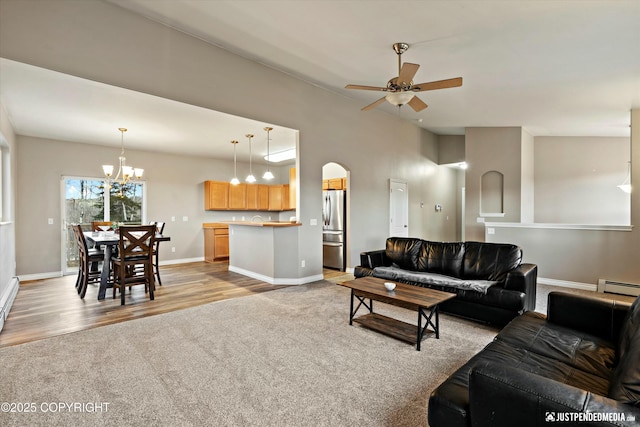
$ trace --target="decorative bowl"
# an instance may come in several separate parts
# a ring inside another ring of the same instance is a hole
[[[394,290],[396,286],[396,284],[392,282],[385,282],[384,285],[387,290],[390,291]]]

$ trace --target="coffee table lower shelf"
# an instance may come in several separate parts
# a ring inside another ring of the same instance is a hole
[[[411,344],[417,344],[418,326],[408,323],[376,313],[369,313],[352,319],[354,320],[352,321],[358,323],[364,327]],[[435,333],[435,332],[431,330],[423,330],[422,340]]]

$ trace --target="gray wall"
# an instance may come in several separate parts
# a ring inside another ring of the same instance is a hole
[[[631,196],[616,187],[624,181],[627,171],[627,163],[630,158],[630,144],[628,138],[580,137],[535,137],[535,223],[599,224],[622,225],[630,225],[630,210]]]
[[[306,260],[306,268],[300,268],[299,277],[318,275],[322,270],[321,227],[310,225],[310,219],[321,219],[321,193],[322,165],[331,161],[339,163],[350,171],[351,205],[351,226],[350,267],[357,263],[361,251],[383,247],[388,231],[389,202],[388,189],[389,177],[408,181],[410,198],[410,234],[426,238],[450,240],[455,238],[455,224],[420,208],[421,201],[430,204],[438,200],[449,205],[446,194],[454,194],[454,172],[437,167],[437,137],[393,115],[377,111],[361,112],[359,103],[306,83],[228,52],[104,2],[61,1],[42,2],[3,2],[0,20],[0,55],[6,58],[194,105],[300,130],[298,167],[299,177],[299,220],[304,224],[299,229],[299,261]],[[200,184],[204,174],[196,180],[178,184],[158,176],[152,179],[176,194],[189,186],[194,198],[201,192]],[[33,229],[30,233],[39,233],[55,238],[46,224],[46,215],[40,214],[39,218],[20,219],[20,230]],[[178,247],[201,244],[194,229],[187,230],[185,238],[177,237],[184,232],[177,228],[172,235]],[[169,207],[151,208],[148,217],[165,217],[175,210]],[[41,203],[20,193],[19,203],[26,205]],[[26,165],[31,156],[25,152],[19,156]],[[180,208],[198,210],[202,205],[199,200],[195,205]],[[47,198],[49,204],[55,207],[56,201]],[[455,196],[450,205],[455,213]],[[252,82],[251,87],[239,83]],[[38,271],[54,267],[48,265]]]

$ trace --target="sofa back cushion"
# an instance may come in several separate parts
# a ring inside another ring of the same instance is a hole
[[[418,263],[417,270],[421,271],[440,274],[460,278],[462,271],[462,266],[464,254],[464,243],[460,242],[439,242],[423,241],[418,258]]]
[[[404,269],[414,271],[418,269],[418,257],[422,243],[422,239],[414,238],[391,237],[387,239],[385,251],[386,255],[392,263]]]
[[[612,379],[609,390],[609,397],[613,399],[640,407],[640,297],[638,297],[631,306],[622,329],[621,334],[618,354],[619,358],[619,362]]]
[[[467,279],[504,281],[508,272],[520,265],[522,260],[522,251],[518,246],[510,244],[506,244],[475,242],[465,242],[465,249],[462,272],[462,278]]]

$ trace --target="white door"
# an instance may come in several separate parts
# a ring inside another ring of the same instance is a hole
[[[408,190],[406,181],[390,179],[390,236],[395,237],[408,237]]]

